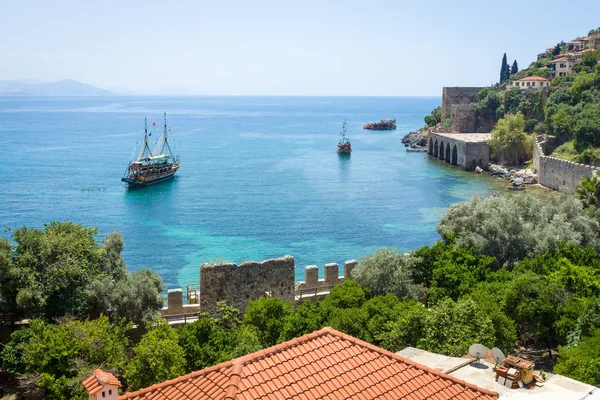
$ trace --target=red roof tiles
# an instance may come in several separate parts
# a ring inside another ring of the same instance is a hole
[[[518,80],[517,81],[517,82],[524,81],[549,81],[549,79],[537,76],[527,76],[529,77],[522,78]]]
[[[241,399],[245,400],[264,399],[422,399],[443,400],[447,399],[464,400],[470,399],[487,400],[498,399],[498,394],[421,365],[410,360],[330,328],[320,330],[264,350],[134,392],[119,397],[120,400],[158,400]]]
[[[118,387],[122,386],[121,385],[120,381],[112,374],[108,372],[105,372],[100,369],[93,370],[93,375],[83,381],[83,386],[87,389],[90,396],[95,394],[104,388],[105,385],[113,385]]]

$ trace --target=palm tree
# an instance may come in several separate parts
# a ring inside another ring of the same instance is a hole
[[[584,177],[581,181],[576,188],[576,193],[579,197],[582,202],[584,203],[585,207],[589,207],[593,205],[597,207],[600,206],[600,185],[596,177]]]

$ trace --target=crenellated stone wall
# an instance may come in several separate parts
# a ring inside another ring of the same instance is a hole
[[[226,264],[202,264],[200,270],[200,310],[214,315],[216,311],[216,302],[226,300],[228,304],[244,312],[249,301],[264,297],[276,297],[290,302],[294,300],[294,257],[287,255],[282,258],[272,259],[261,262],[245,262],[238,266],[232,263]]]
[[[301,292],[324,288],[330,288],[335,285],[343,283],[347,279],[351,279],[351,273],[358,263],[356,260],[349,260],[344,262],[344,266],[343,275],[339,275],[339,265],[336,263],[329,263],[324,265],[324,279],[318,279],[318,266],[312,265],[305,267],[305,280],[298,282],[295,286],[295,294],[298,296]]]
[[[355,260],[344,261],[342,276],[337,263],[329,263],[324,265],[324,279],[319,279],[319,268],[315,264],[305,267],[305,280],[295,284],[295,271],[294,258],[289,255],[282,258],[267,260],[259,263],[255,262],[247,262],[240,265],[232,264],[202,264],[200,271],[200,289],[199,304],[183,304],[183,289],[172,289],[168,291],[167,300],[167,306],[161,310],[161,315],[165,317],[186,314],[193,314],[202,311],[214,315],[216,311],[216,303],[224,299],[230,305],[244,312],[249,301],[258,299],[262,297],[275,297],[298,304],[306,300],[312,300],[324,297],[334,285],[343,283],[346,279],[350,279],[352,271],[359,262]]]
[[[540,184],[551,189],[558,190],[562,187],[566,188],[569,192],[574,192],[577,186],[584,177],[590,177],[597,176],[599,168],[593,166],[575,163],[553,157],[545,156],[545,146],[546,142],[542,136],[537,136],[535,144],[533,162],[534,170],[537,174]]]

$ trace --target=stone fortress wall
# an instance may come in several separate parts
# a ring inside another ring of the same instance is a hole
[[[328,293],[332,287],[343,282],[351,277],[351,272],[358,263],[356,260],[345,261],[343,275],[339,276],[339,265],[335,263],[329,263],[324,265],[324,279],[319,279],[319,268],[315,265],[305,266],[305,280],[295,284],[295,266],[293,257],[287,255],[281,258],[272,259],[261,262],[246,262],[238,265],[230,263],[226,264],[203,264],[200,269],[200,280],[199,303],[193,304],[183,304],[183,289],[172,289],[168,291],[167,301],[169,305],[161,310],[161,315],[168,316],[197,313],[203,311],[215,316],[217,310],[216,303],[223,300],[243,313],[250,301],[265,297],[274,297],[296,303],[321,298]]]
[[[533,165],[539,181],[541,185],[556,190],[562,187],[566,188],[569,192],[574,192],[577,186],[584,177],[592,177],[597,175],[600,168],[588,165],[580,164],[560,159],[553,157],[545,156],[547,140],[541,135],[536,138],[534,149]]]
[[[478,105],[477,94],[483,87],[443,87],[442,110],[442,125],[445,120],[449,119],[452,123],[450,131],[456,133],[487,133],[491,131],[495,125],[495,121],[479,119],[477,115],[477,103]]]
[[[452,122],[451,132],[477,132],[477,120],[476,116],[477,98],[477,93],[482,89],[479,87],[443,87],[442,110],[442,123],[449,118]]]

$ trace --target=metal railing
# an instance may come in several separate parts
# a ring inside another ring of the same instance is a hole
[[[168,315],[164,315],[163,318],[168,321],[167,322],[171,324],[172,323],[182,322],[184,324],[190,323],[195,321],[199,319],[198,318],[199,313],[197,312],[195,313],[180,314]]]
[[[199,299],[200,285],[199,283],[197,284],[187,284],[186,289],[186,297],[188,304],[199,304]]]
[[[295,290],[295,301],[301,301],[304,299],[313,299],[319,296],[323,296],[329,294],[331,290],[335,285],[331,284],[332,285],[324,285],[311,288]]]

